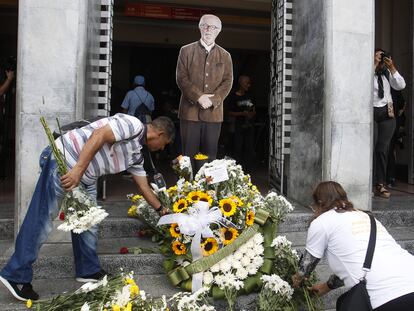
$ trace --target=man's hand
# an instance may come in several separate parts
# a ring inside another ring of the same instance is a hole
[[[82,174],[79,170],[74,167],[71,171],[70,169],[66,174],[61,177],[61,184],[64,189],[64,190],[69,191],[73,189],[79,185]]]
[[[299,288],[302,284],[302,282],[306,279],[303,277],[298,273],[296,273],[296,274],[292,276],[292,283],[294,284],[292,284],[294,288]]]
[[[388,69],[389,69],[392,74],[393,74],[397,71],[395,65],[393,63],[392,59],[387,57],[384,57],[384,63]]]
[[[328,286],[326,282],[323,283],[315,284],[307,289],[310,289],[308,290],[314,293],[318,296],[322,296],[326,294],[331,290]]]
[[[198,100],[198,101],[200,105],[203,109],[207,109],[211,107],[213,105],[211,99],[209,98],[215,96],[212,94],[203,94]]]

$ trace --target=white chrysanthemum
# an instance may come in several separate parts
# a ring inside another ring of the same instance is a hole
[[[287,236],[278,236],[272,241],[271,246],[275,248],[290,247],[291,247],[292,243],[285,237]]]
[[[257,256],[255,255],[259,255],[262,253],[256,254],[254,250],[255,249],[249,249],[245,254],[245,256],[251,259],[253,259],[253,258]]]
[[[264,250],[264,247],[263,246],[259,244],[260,245],[255,245],[253,248],[253,250],[256,255],[259,255],[263,254]]]
[[[241,260],[243,257],[243,253],[241,251],[237,250],[237,251],[233,253],[233,256],[235,260]]]
[[[242,261],[237,260],[233,260],[235,261],[232,261],[233,265],[233,268],[236,269],[242,268],[243,266],[241,262]]]
[[[101,286],[105,286],[108,284],[107,275],[105,275],[103,279],[97,282],[90,282],[86,283],[80,287],[77,291],[78,292],[88,293],[88,292],[92,291]]]
[[[210,269],[211,272],[216,273],[220,271],[220,263],[216,263],[218,264],[213,265]]]
[[[214,282],[214,277],[212,273],[208,271],[203,273],[203,283],[207,285],[209,285]]]
[[[140,290],[139,292],[141,299],[141,300],[145,301],[146,299],[146,294],[144,290]]]
[[[224,273],[225,273],[231,270],[231,263],[225,259],[220,262],[220,270]]]
[[[248,242],[243,245],[248,249],[250,249],[255,246],[254,240],[252,237]]]
[[[262,244],[264,240],[263,236],[259,233],[257,233],[253,238],[255,244]]]
[[[251,259],[249,257],[245,256],[241,259],[241,265],[242,263],[243,267],[248,267],[251,263]]]
[[[117,291],[113,300],[113,304],[116,304],[120,306],[125,306],[130,300],[130,285],[128,284],[123,287],[121,291]]]
[[[285,281],[275,274],[271,275],[264,275],[260,278],[262,279],[264,288],[271,290],[274,293],[282,296],[289,300],[291,299],[294,291],[293,290],[291,286]]]
[[[80,311],[89,311],[90,309],[90,308],[87,302],[85,302],[82,306]]]
[[[263,264],[264,261],[262,257],[258,256],[259,257],[255,257],[252,261],[252,263],[255,267],[260,268]]]
[[[236,277],[241,280],[242,280],[246,279],[248,275],[248,271],[244,268],[239,268],[241,269],[237,269],[236,273]]]
[[[299,258],[299,255],[295,249],[292,249],[292,255],[297,259],[295,260],[299,260],[300,256]]]
[[[249,275],[255,275],[258,271],[258,267],[257,267],[253,264],[251,265],[249,265],[246,269]]]

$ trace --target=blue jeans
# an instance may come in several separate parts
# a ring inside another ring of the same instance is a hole
[[[0,275],[6,279],[19,284],[24,283],[31,283],[33,276],[33,272],[32,265],[38,257],[39,250],[42,244],[46,241],[48,236],[52,229],[52,220],[57,216],[63,193],[60,183],[60,177],[58,171],[56,162],[53,157],[50,147],[46,147],[43,151],[40,157],[40,162],[41,172],[25,218],[16,239],[14,253],[5,267],[1,270]],[[71,233],[72,243],[75,262],[76,276],[81,277],[93,274],[101,270],[99,260],[96,252],[97,244],[97,226],[90,230],[79,234]],[[96,185],[84,186],[91,197],[96,198]]]

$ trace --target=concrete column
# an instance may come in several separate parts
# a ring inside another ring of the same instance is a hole
[[[325,87],[324,110],[324,144],[322,160],[323,164],[323,180],[336,180],[344,186],[354,204],[357,208],[367,210],[371,209],[371,201],[373,145],[372,107],[374,36],[374,0],[363,1],[355,0],[341,1],[329,0],[325,2],[325,20],[326,24],[325,45]]]
[[[38,160],[41,151],[48,143],[39,119],[43,114],[53,131],[56,127],[55,117],[59,117],[62,124],[68,123],[80,115],[83,107],[84,93],[83,88],[85,76],[86,17],[88,1],[78,0],[19,0],[18,46],[16,136],[16,187],[15,232],[20,226],[26,213],[38,176],[39,169]]]

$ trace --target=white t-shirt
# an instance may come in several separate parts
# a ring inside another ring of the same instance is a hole
[[[347,288],[354,286],[364,274],[362,268],[366,253],[370,231],[370,219],[366,213],[358,211],[339,213],[331,209],[312,221],[308,233],[306,245],[306,250],[314,257],[321,258],[326,255],[330,269],[342,280]],[[398,297],[414,292],[414,256],[400,247],[380,222],[376,220],[377,226],[377,239],[371,269],[367,274],[367,289],[371,299],[371,304],[374,309]]]

